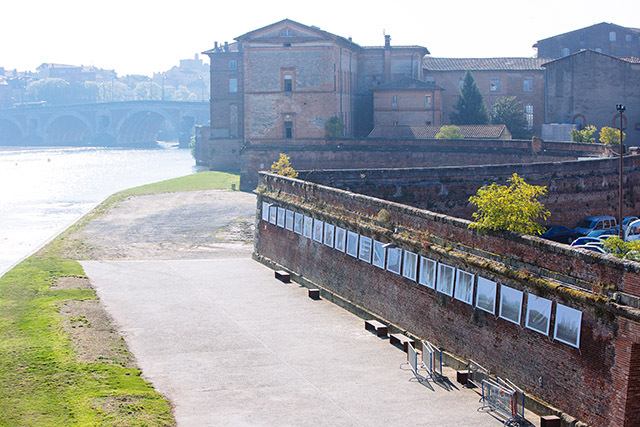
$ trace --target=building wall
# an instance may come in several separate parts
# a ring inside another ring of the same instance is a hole
[[[427,125],[440,126],[442,122],[441,91],[417,90],[398,91],[388,90],[380,90],[374,92],[374,125],[393,125],[394,121],[398,125],[404,125],[423,126]],[[431,97],[431,107],[427,108],[425,98],[427,95]],[[393,96],[397,96],[397,105],[394,109]]]
[[[488,110],[499,99],[505,97],[516,96],[517,101],[521,103],[523,108],[525,104],[533,104],[533,130],[535,135],[539,136],[541,132],[541,125],[545,123],[544,114],[544,70],[509,71],[501,70],[493,71],[477,70],[472,72],[475,82],[481,93]],[[445,89],[442,94],[443,124],[451,124],[450,115],[460,95],[460,81],[465,75],[466,70],[450,71],[433,71],[424,69],[424,79],[435,78],[435,84]],[[533,78],[533,90],[529,92],[524,91],[524,78]],[[500,87],[498,91],[491,91],[491,78],[500,78]]]
[[[640,34],[627,28],[612,24],[604,23],[600,23],[595,25],[545,39],[537,42],[537,56],[540,58],[557,58],[578,52],[583,49],[599,50],[603,53],[614,56],[623,57],[629,57],[631,56],[640,57]],[[610,33],[615,33],[615,41],[611,41]]]
[[[638,391],[634,384],[639,360],[640,320],[638,313],[606,301],[611,292],[603,288],[637,280],[640,272],[637,267],[621,263],[610,257],[576,251],[565,246],[530,237],[496,233],[480,235],[470,230],[466,221],[339,190],[270,175],[263,177],[258,195],[258,219],[255,249],[255,258],[289,270],[298,281],[322,288],[326,296],[352,307],[358,307],[362,315],[380,319],[396,329],[429,341],[463,359],[472,359],[495,374],[509,379],[529,393],[588,423],[601,426],[632,426],[638,419]],[[279,206],[381,241],[397,244],[400,248],[498,283],[524,292],[523,313],[530,294],[552,300],[554,309],[560,304],[583,312],[579,349],[555,340],[552,332],[546,335],[527,328],[523,320],[515,324],[390,272],[345,254],[333,248],[259,219],[262,202],[275,203]],[[557,284],[571,282],[584,284],[583,289],[571,289]],[[640,288],[630,286],[623,289],[640,295]],[[388,214],[389,221],[379,220],[382,209]]]

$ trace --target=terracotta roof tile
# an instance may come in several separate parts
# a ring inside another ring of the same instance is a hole
[[[548,62],[548,59],[536,58],[526,58],[522,57],[512,58],[437,58],[427,56],[423,58],[422,62],[424,70],[438,71],[495,70],[543,70],[542,65],[544,62]]]
[[[396,126],[388,125],[377,125],[368,136],[368,138],[406,139],[434,139],[442,126],[406,126],[400,125]],[[473,139],[498,139],[505,136],[503,134],[508,131],[505,125],[460,125],[459,127],[464,138]]]

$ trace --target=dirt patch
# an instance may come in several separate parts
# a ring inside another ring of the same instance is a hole
[[[52,290],[71,289],[93,289],[89,280],[90,279],[77,277],[68,276],[66,277],[59,277],[56,281],[51,287]]]

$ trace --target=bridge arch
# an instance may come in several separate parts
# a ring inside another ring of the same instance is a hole
[[[78,145],[90,143],[94,133],[93,125],[85,117],[80,114],[72,112],[61,112],[52,116],[45,124],[43,128],[46,138],[45,143],[52,145]]]
[[[117,125],[115,130],[118,145],[130,146],[135,145],[152,145],[156,143],[158,133],[162,130],[166,130],[170,133],[174,133],[179,129],[179,124],[175,118],[162,109],[154,108],[136,108],[124,117]]]
[[[24,136],[24,130],[18,121],[12,118],[8,117],[0,117],[0,145],[19,145],[22,140]]]

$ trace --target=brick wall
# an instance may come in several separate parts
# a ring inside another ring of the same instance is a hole
[[[573,250],[532,237],[498,233],[479,235],[469,230],[467,221],[365,196],[306,182],[264,175],[258,193],[258,212],[264,202],[275,202],[280,206],[384,242],[396,243],[401,248],[525,292],[523,312],[525,314],[528,293],[582,311],[582,323],[579,349],[553,339],[553,331],[547,336],[524,327],[524,321],[516,325],[405,278],[362,261],[288,230],[258,219],[255,247],[256,258],[273,261],[373,315],[423,339],[427,339],[459,357],[476,361],[498,375],[509,378],[526,391],[572,415],[592,424],[605,426],[632,425],[639,417],[637,380],[640,336],[640,313],[613,304],[606,296],[587,290],[594,285],[607,294],[606,287],[625,282],[626,277],[637,278],[640,268],[634,263],[622,263],[608,256],[598,256]],[[388,212],[390,220],[375,219],[382,208]],[[572,288],[579,283],[583,288]]]

